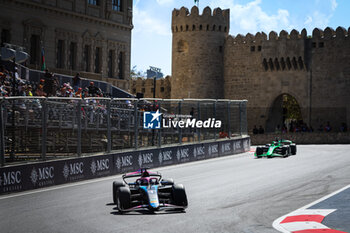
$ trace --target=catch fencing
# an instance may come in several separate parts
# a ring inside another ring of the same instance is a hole
[[[247,111],[246,107],[247,101],[195,99],[181,99],[177,100],[157,99],[109,98],[91,98],[81,99],[77,98],[39,97],[2,97],[0,101],[0,152],[1,166],[29,161],[43,161],[61,158],[79,157],[92,154],[131,151],[136,149],[157,148],[187,144],[207,142],[247,135]],[[162,114],[162,119],[166,122],[184,119],[194,119],[204,121],[212,118],[221,121],[221,128],[198,128],[194,127],[182,128],[178,125],[159,129],[144,129],[144,113],[157,110]]]

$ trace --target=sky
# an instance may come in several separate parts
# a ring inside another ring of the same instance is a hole
[[[350,26],[350,18],[349,14],[350,6],[350,0],[199,0],[199,7],[200,15],[206,6],[210,6],[213,9],[219,7],[222,9],[230,8],[230,30],[229,34],[235,36],[238,34],[246,35],[248,33],[254,34],[258,32],[265,32],[267,35],[272,30],[278,33],[282,30],[290,32],[293,28],[300,32],[305,27],[309,36],[314,28],[320,28],[324,30],[328,26],[335,29],[339,26],[345,27],[347,30]],[[136,71],[145,72],[151,66],[160,68],[165,75],[171,75],[171,55],[172,47],[171,16],[174,8],[179,9],[184,6],[190,10],[194,5],[194,0],[133,0],[133,19],[134,29],[132,30],[131,59],[131,68],[136,67]]]

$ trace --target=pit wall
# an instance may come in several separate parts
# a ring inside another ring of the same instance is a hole
[[[72,159],[33,163],[22,165],[4,167],[0,168],[0,194],[18,192],[79,181],[114,175],[138,170],[145,167],[150,168],[154,168],[208,159],[246,152],[250,150],[250,137],[246,136],[228,140],[217,141],[215,142],[176,146],[160,148],[117,153],[113,154],[83,157]]]
[[[290,140],[296,143],[297,144],[350,144],[350,133],[320,133],[314,132],[312,133],[304,133],[278,134],[256,134],[258,135],[251,134],[250,136],[252,145],[263,145],[271,142],[277,138]]]

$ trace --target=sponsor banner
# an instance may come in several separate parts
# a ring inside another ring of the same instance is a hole
[[[232,141],[220,141],[219,144],[219,154],[220,156],[231,155],[234,153]]]
[[[16,192],[25,190],[25,185],[24,179],[26,176],[26,166],[19,166],[15,167],[12,167],[2,168],[0,174],[0,194],[5,193]]]
[[[112,155],[106,155],[102,156],[86,157],[85,164],[86,169],[85,174],[87,178],[93,178],[111,175],[112,174],[114,174],[113,157]]]
[[[206,148],[205,144],[197,144],[193,145],[192,151],[193,159],[196,160],[202,160],[207,158],[208,156],[208,150],[206,150]]]
[[[250,138],[246,139],[241,140],[243,141],[243,148],[244,152],[246,152],[250,150]]]
[[[152,149],[150,150],[138,151],[136,152],[137,158],[138,169],[143,168],[148,168],[159,167],[158,156],[159,149]]]
[[[28,167],[30,171],[29,177],[24,177],[26,178],[25,182],[27,182],[26,187],[27,185],[27,189],[32,189],[44,187],[53,185],[58,184],[54,181],[56,181],[56,177],[59,176],[58,166],[56,165],[55,167],[55,163],[44,163],[42,164],[33,164],[28,166]]]
[[[243,140],[239,140],[231,142],[233,143],[233,148],[234,154],[240,153],[244,152],[243,144]]]
[[[162,148],[158,153],[158,158],[159,166],[165,166],[170,165],[177,164],[176,157],[176,147],[171,147],[167,148]]]
[[[193,145],[184,145],[186,146],[176,147],[175,152],[176,150],[175,158],[176,156],[176,163],[184,163],[189,162],[194,160],[193,153]]]
[[[207,158],[214,158],[219,156],[219,143],[215,142],[216,143],[209,143],[205,144],[205,149],[207,156]]]
[[[70,160],[63,162],[62,163],[62,170],[61,170],[63,178],[61,181],[63,183],[67,182],[71,182],[80,180],[84,180],[86,177],[87,165],[84,159],[79,159],[75,160]]]
[[[138,170],[138,164],[137,157],[135,152],[130,152],[121,154],[116,154],[112,157],[114,157],[114,163],[115,173],[122,173],[129,172],[133,171]]]
[[[194,144],[160,148],[145,150],[140,150],[115,154],[76,158],[72,159],[44,162],[34,163],[23,165],[6,167],[0,168],[0,194],[16,192],[51,186],[61,184],[89,179],[123,173],[139,170],[141,168],[153,168],[183,163],[200,160],[249,151],[250,147],[250,138],[222,141],[218,142]]]

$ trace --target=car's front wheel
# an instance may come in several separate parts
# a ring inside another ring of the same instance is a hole
[[[291,155],[296,155],[297,150],[296,145],[297,144],[292,144],[290,145],[291,151]]]
[[[261,156],[263,153],[263,148],[261,147],[257,147],[256,150],[256,156],[257,158],[261,158]]]
[[[126,184],[122,181],[114,181],[113,184],[112,188],[113,192],[112,190],[113,196],[113,203],[116,204],[117,204],[117,200],[118,196],[117,189],[120,187],[124,187],[125,185]]]
[[[178,206],[183,206],[185,209],[188,205],[187,197],[184,186],[181,184],[175,184],[173,187],[173,196],[174,204]]]
[[[282,149],[282,153],[281,151],[283,158],[284,156],[284,158],[289,156],[290,154],[290,147],[288,146],[283,146]]]
[[[130,208],[131,204],[131,193],[129,187],[123,186],[125,187],[119,187],[117,190],[118,195],[117,200],[117,206],[119,210],[119,211],[123,212],[122,211]]]

